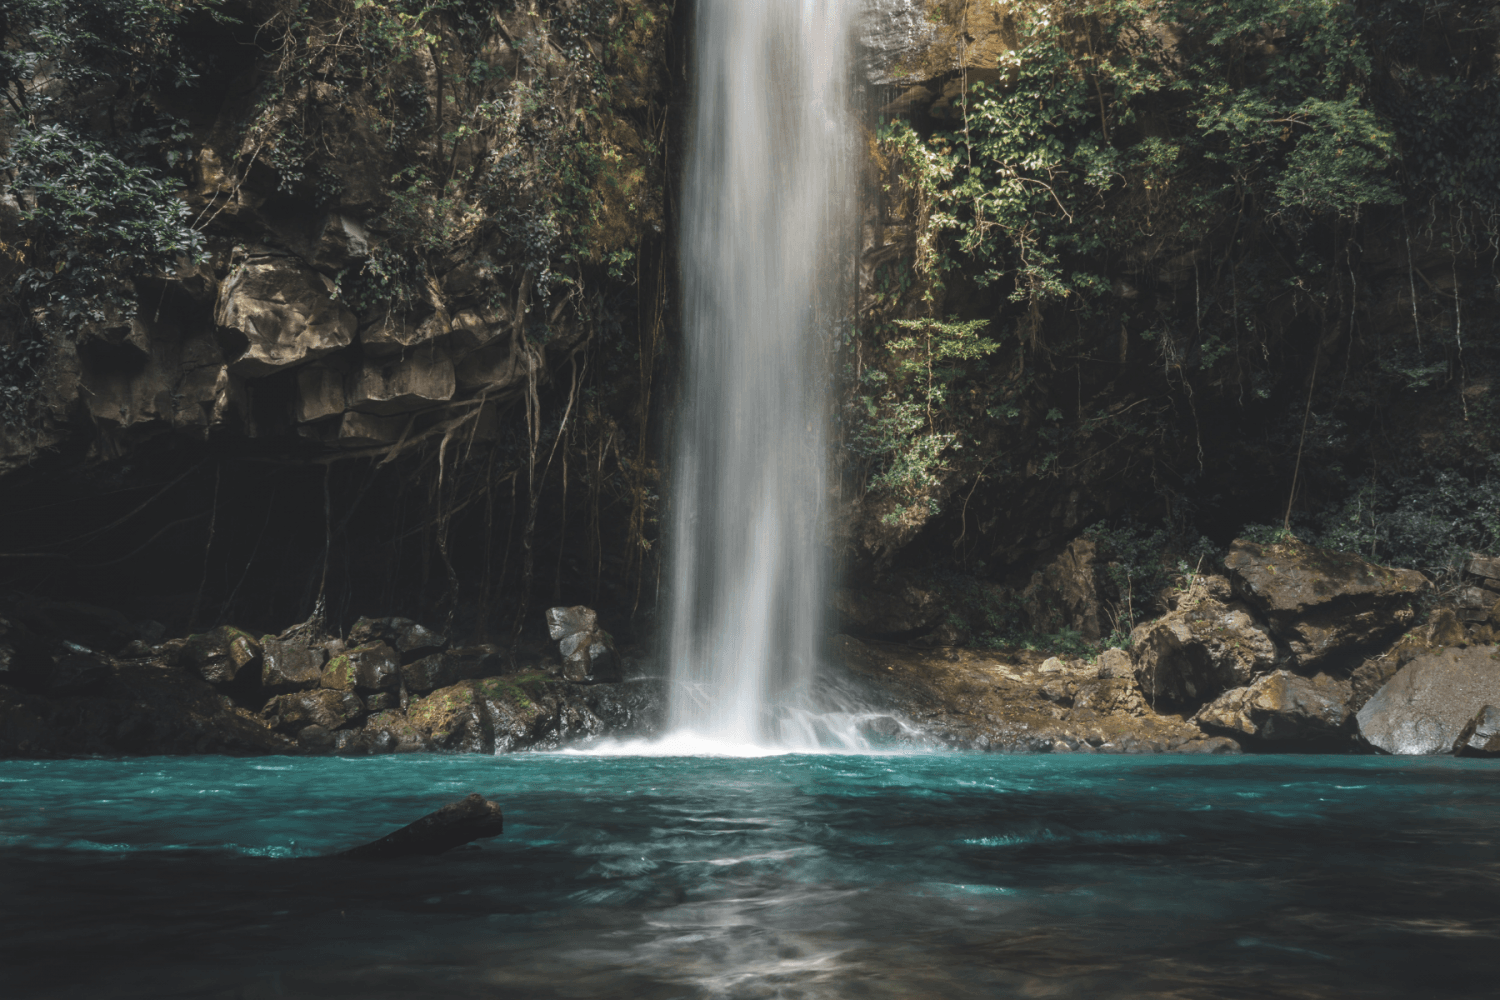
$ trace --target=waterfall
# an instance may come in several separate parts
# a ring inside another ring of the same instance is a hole
[[[852,130],[848,93],[851,0],[700,0],[697,10],[691,140],[682,205],[681,248],[685,363],[671,474],[669,597],[666,648],[670,678],[670,723],[675,731],[723,741],[760,744],[797,742],[791,718],[805,702],[817,654],[828,574],[825,534],[828,347],[838,318],[847,311],[848,235],[853,226]]]

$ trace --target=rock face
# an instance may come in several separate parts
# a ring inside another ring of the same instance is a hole
[[[882,587],[841,588],[834,592],[834,608],[842,630],[853,635],[881,638],[915,638],[929,633],[940,625],[947,613],[939,594],[903,581]]]
[[[246,633],[228,626],[220,626],[207,633],[192,636],[181,649],[182,662],[209,683],[230,684],[240,678],[242,674],[255,675],[261,666],[262,648],[258,641]]]
[[[1401,669],[1357,714],[1360,735],[1370,744],[1387,753],[1409,755],[1449,753],[1466,725],[1484,705],[1500,704],[1500,646],[1478,646],[1465,649],[1447,648],[1419,655]]]
[[[314,689],[320,685],[326,653],[323,647],[299,638],[283,640],[273,636],[266,636],[261,641],[264,657],[261,679],[262,686],[273,694]]]
[[[499,805],[475,793],[457,802],[446,805],[434,812],[374,842],[341,852],[339,856],[361,860],[379,860],[415,856],[434,856],[475,840],[499,836],[503,831],[503,814]]]
[[[1288,646],[1298,669],[1305,672],[1342,664],[1397,636],[1413,622],[1415,597],[1429,587],[1425,577],[1415,571],[1391,569],[1366,562],[1353,554],[1332,552],[1297,542],[1267,546],[1236,540],[1224,562],[1237,594],[1264,616],[1274,634]]]
[[[1073,540],[1059,557],[1034,574],[1029,585],[1021,594],[1022,610],[1027,626],[1032,632],[1043,635],[1056,633],[1065,627],[1077,630],[1084,639],[1096,642],[1113,631],[1114,623],[1107,607],[1117,596],[1108,575],[1106,564],[1101,560],[1095,542],[1086,537]]]
[[[1489,757],[1500,757],[1500,707],[1493,705],[1486,705],[1461,731],[1453,747],[1454,753],[1460,756]]]
[[[1245,606],[1229,599],[1229,587],[1222,578],[1201,578],[1179,602],[1177,610],[1158,620],[1137,627],[1132,634],[1132,654],[1136,677],[1152,706],[1197,706],[1229,689],[1246,685],[1257,675],[1271,670],[1278,660],[1276,645],[1264,627],[1257,623]]]
[[[597,614],[590,609],[580,606],[569,608],[552,608],[545,613],[550,637],[559,643],[559,650],[564,662],[564,678],[574,681],[617,682],[622,678],[622,665],[612,637],[597,625]]]
[[[1238,745],[1226,738],[1209,747],[1205,733],[1180,718],[1151,712],[1132,676],[1099,676],[1102,667],[1081,660],[1003,661],[981,651],[916,649],[911,646],[839,636],[833,641],[833,655],[846,666],[852,681],[862,688],[878,733],[881,719],[896,711],[929,736],[951,747],[999,752],[1082,752],[1087,753],[1238,752]],[[1118,669],[1118,657],[1110,665]]]
[[[1350,683],[1321,674],[1313,678],[1302,677],[1285,670],[1279,670],[1258,678],[1251,685],[1226,692],[1198,711],[1192,721],[1210,729],[1237,732],[1269,743],[1320,742],[1349,736],[1351,713],[1347,704],[1350,693]]]
[[[266,375],[283,368],[321,357],[352,344],[358,323],[355,316],[338,301],[333,281],[289,255],[262,254],[250,256],[237,264],[220,287],[214,318],[219,328],[240,333],[247,347],[230,364],[231,371],[243,375]]]
[[[270,700],[262,710],[261,715],[273,729],[290,734],[299,734],[308,726],[315,725],[330,733],[361,720],[367,711],[362,701],[352,693],[333,690],[318,690],[281,695]]]

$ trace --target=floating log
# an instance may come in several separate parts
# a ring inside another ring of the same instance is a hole
[[[380,839],[339,853],[340,857],[371,860],[416,856],[434,856],[475,840],[495,837],[503,833],[503,818],[500,805],[474,793],[459,801],[451,803]]]

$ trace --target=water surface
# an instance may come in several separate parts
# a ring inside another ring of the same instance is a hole
[[[213,758],[0,762],[0,952],[9,997],[1161,997],[1493,997],[1500,950],[1500,765],[1480,761],[1334,757],[1225,759],[953,755],[691,758],[523,754],[514,756],[248,760]],[[503,802],[508,832],[482,849],[399,863],[349,862],[317,855],[373,838],[471,790]]]

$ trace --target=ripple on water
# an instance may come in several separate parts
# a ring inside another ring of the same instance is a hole
[[[1486,762],[1286,757],[1204,762],[1155,758],[781,755],[770,757],[531,754],[508,757],[0,762],[0,883],[7,888],[0,933],[8,996],[270,996],[269,970],[285,996],[430,997],[436,968],[446,997],[916,997],[1222,995],[1254,982],[1257,997],[1489,997],[1500,934],[1493,903],[1500,881],[1500,767]],[[508,831],[483,849],[386,866],[317,857],[375,837],[471,789],[503,802]],[[90,941],[90,962],[76,962],[78,940]]]

